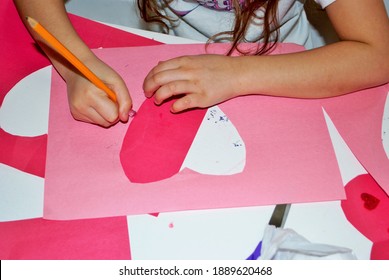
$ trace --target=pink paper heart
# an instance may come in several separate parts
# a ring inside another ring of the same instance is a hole
[[[129,125],[128,129],[123,141],[120,155],[120,159],[124,172],[130,181],[136,183],[147,183],[162,180],[170,177],[178,173],[187,154],[204,117],[206,110],[202,109],[198,109],[176,114],[170,113],[170,108],[173,100],[165,103],[159,106],[155,105],[152,99],[146,99],[138,111],[136,116]]]

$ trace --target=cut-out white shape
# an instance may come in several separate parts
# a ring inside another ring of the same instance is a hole
[[[337,160],[338,162],[343,184],[344,186],[350,181],[357,176],[363,174],[367,174],[367,172],[352,152],[344,140],[339,133],[337,129],[327,113],[323,108],[323,112],[332,142]]]
[[[0,163],[0,222],[7,221],[18,220],[42,217],[43,215],[44,182],[43,178],[26,173],[6,165]]]
[[[188,168],[202,174],[215,175],[230,175],[242,172],[245,165],[246,151],[244,142],[239,133],[231,121],[218,106],[209,108],[204,118],[180,170]]]
[[[48,130],[48,122],[51,76],[52,67],[48,66],[37,71],[27,76],[18,82],[7,94],[3,101],[0,111],[0,127],[5,131],[13,135],[26,136],[36,136],[46,134]]]
[[[388,92],[385,104],[384,112],[383,116],[382,127],[382,139],[383,147],[385,151],[388,158],[389,160],[389,92]]]

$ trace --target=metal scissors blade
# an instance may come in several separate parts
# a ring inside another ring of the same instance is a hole
[[[280,204],[276,205],[271,217],[269,221],[269,225],[273,225],[276,227],[283,228],[284,225],[289,212],[289,211],[291,204]]]

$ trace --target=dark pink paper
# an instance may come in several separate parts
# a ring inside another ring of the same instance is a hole
[[[381,188],[377,183],[372,176],[368,174],[358,176],[349,182],[345,187],[347,200],[342,200],[341,205],[344,212],[347,218],[354,227],[374,243],[373,246],[371,256],[372,259],[389,259],[389,197]]]
[[[9,134],[0,128],[0,163],[2,163],[20,170],[37,176],[44,177],[46,158],[47,134],[34,137],[23,137]]]
[[[120,260],[131,259],[129,244],[129,240],[126,217],[114,217],[112,218],[83,220],[67,221],[52,221],[41,219],[34,219],[0,223],[0,259],[5,260],[69,260]]]
[[[178,173],[187,154],[207,110],[194,110],[183,113],[174,114],[169,111],[173,101],[167,102],[159,106],[155,106],[153,98],[144,101],[130,125],[124,138],[120,155],[120,159],[124,172],[131,182],[138,183],[146,183],[153,182],[169,178]]]

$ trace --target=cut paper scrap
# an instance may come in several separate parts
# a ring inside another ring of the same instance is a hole
[[[389,88],[389,84],[341,96],[336,98],[335,103],[333,99],[323,100],[323,107],[330,117],[340,134],[356,157],[367,171],[377,182],[388,195],[389,193],[389,160],[383,146],[382,135],[384,110]]]
[[[244,141],[246,150],[246,164],[243,172],[231,175],[205,175],[186,169],[170,178],[147,184],[131,183],[122,170],[119,156],[122,142],[129,124],[118,124],[109,129],[105,129],[76,121],[71,117],[66,99],[66,86],[61,78],[54,73],[53,78],[50,105],[48,153],[45,186],[45,200],[44,217],[50,219],[71,219],[165,212],[194,209],[208,209],[302,202],[337,200],[345,197],[338,167],[322,111],[321,105],[318,101],[277,98],[262,96],[249,96],[234,99],[219,105],[220,109],[226,114],[235,126]],[[121,48],[96,50],[96,54],[117,70],[126,82],[132,95],[135,111],[145,99],[142,93],[142,83],[148,71],[160,61],[181,55],[204,53],[204,45],[166,45],[137,48]],[[274,53],[302,51],[302,47],[292,44],[281,44]],[[209,51],[223,53],[226,49],[226,45],[214,44]],[[155,168],[164,168],[163,161]]]
[[[371,259],[389,259],[389,196],[382,190],[373,177],[368,174],[364,174],[359,176],[358,176],[348,183],[345,188],[346,191],[347,199],[341,201],[341,206],[347,218],[353,226],[374,243],[371,252]]]
[[[367,174],[367,172],[360,163],[347,145],[346,143],[337,130],[335,126],[330,118],[323,108],[323,113],[325,117],[327,125],[333,145],[336,156],[338,163],[344,187],[353,179],[357,176],[363,174]]]
[[[9,134],[0,128],[0,163],[2,163],[18,169],[25,172],[41,177],[45,176],[46,153],[47,143],[47,134],[33,137],[25,137]]]
[[[187,168],[202,174],[224,175],[242,172],[245,164],[245,148],[244,143],[235,127],[225,114],[216,106],[206,110],[194,110],[179,114],[173,114],[169,111],[173,101],[166,102],[160,106],[155,106],[153,99],[146,99],[138,111],[137,116],[130,124],[123,142],[120,157],[124,172],[131,182],[138,183],[148,183],[168,178]],[[164,168],[157,168],[163,163]]]
[[[39,218],[43,216],[44,179],[21,171],[4,164],[0,164],[0,222],[25,219]]]
[[[230,175],[242,172],[245,166],[246,152],[244,140],[242,139],[233,123],[228,117],[217,105],[208,109],[204,118],[181,168],[181,170],[188,168],[202,174],[217,175]]]
[[[173,101],[167,102],[159,106],[155,106],[154,99],[151,98],[144,101],[136,116],[130,124],[123,141],[122,148],[120,152],[120,159],[124,172],[131,182],[138,183],[148,183],[169,178],[178,173],[193,141],[207,110],[192,110],[184,113],[174,114],[169,111]]]
[[[7,94],[0,109],[0,163],[8,165],[23,171],[40,177],[44,177],[46,158],[49,101],[52,67],[49,66],[36,71],[19,81]]]
[[[52,66],[48,66],[34,72],[20,80],[7,94],[0,109],[0,127],[5,131],[14,135],[32,137],[47,134],[48,126],[49,104]]]
[[[70,221],[50,221],[42,219],[33,219],[9,222],[0,222],[0,259],[5,260],[126,260],[131,259],[130,248],[126,217],[111,217],[113,218],[95,219],[89,219]]]

